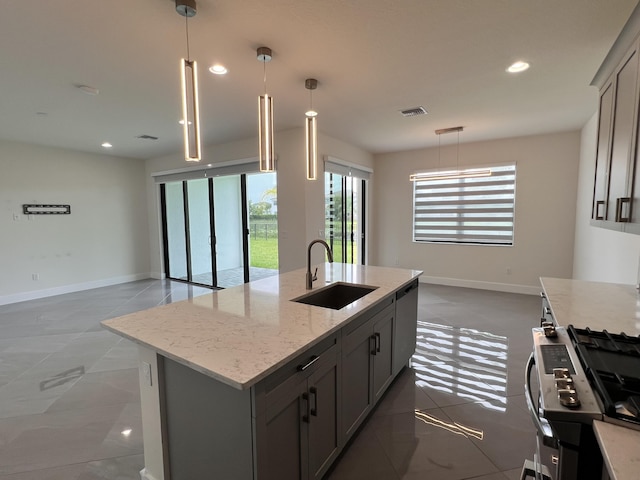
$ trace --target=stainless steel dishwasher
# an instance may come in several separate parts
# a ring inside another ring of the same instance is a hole
[[[419,286],[417,279],[412,282],[400,290],[396,292],[396,315],[394,333],[394,341],[395,349],[393,353],[393,370],[394,374],[400,371],[408,363],[416,348],[417,326],[417,306]]]

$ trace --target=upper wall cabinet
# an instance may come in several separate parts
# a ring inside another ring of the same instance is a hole
[[[599,142],[597,159],[606,163],[604,182],[597,176],[603,169],[602,165],[596,165],[596,192],[606,191],[606,195],[602,197],[598,196],[594,197],[594,219],[612,221],[616,224],[628,223],[631,219],[633,184],[633,174],[636,161],[635,150],[635,142],[637,127],[638,81],[638,52],[635,44],[622,64],[605,87],[601,95],[600,128],[598,135]],[[604,209],[604,219],[602,214]]]
[[[593,80],[592,85],[599,87],[600,94],[596,160],[591,219],[591,225],[632,233],[640,234],[640,161],[638,161],[638,141],[640,93],[640,41],[637,36],[640,31],[640,5],[635,9]]]

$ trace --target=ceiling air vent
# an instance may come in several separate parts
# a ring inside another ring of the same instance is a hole
[[[400,111],[403,116],[405,117],[409,117],[421,115],[424,115],[428,113],[426,109],[422,106],[418,106],[418,107],[411,108],[403,110]]]
[[[136,137],[136,138],[141,139],[154,140],[158,140],[158,137],[145,134],[144,134]]]

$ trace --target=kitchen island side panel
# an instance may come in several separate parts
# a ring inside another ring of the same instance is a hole
[[[187,480],[211,478],[242,480],[252,480],[254,475],[253,438],[251,390],[238,390],[200,373],[172,360],[163,357],[166,432],[169,456],[169,468],[171,480]]]

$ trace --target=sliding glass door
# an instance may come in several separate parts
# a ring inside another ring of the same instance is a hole
[[[163,224],[165,270],[168,278],[218,288],[226,288],[278,273],[277,238],[277,214],[275,184],[275,174],[260,174],[250,175],[242,174],[162,183],[160,187]],[[248,190],[254,197],[260,193],[250,192],[253,184],[255,189],[272,190],[265,201],[270,207],[263,206],[269,214],[256,219],[262,221],[260,227],[251,224],[250,202],[248,198]],[[253,225],[255,233],[260,229],[260,239],[265,228],[268,242],[255,247],[258,260],[254,260],[251,229]],[[263,187],[272,183],[274,187]]]
[[[183,185],[181,181],[164,185],[162,187],[163,220],[164,218],[163,226],[165,242],[165,269],[171,272],[173,278],[185,280],[188,278],[187,263],[187,248],[185,232],[186,228],[185,206]]]
[[[347,176],[336,173],[325,172],[325,218],[326,238],[333,251],[335,261],[356,264],[364,264],[366,260],[365,218],[366,180],[353,176]]]
[[[187,252],[191,273],[190,277],[182,278],[196,283],[210,286],[214,286],[214,279],[212,274],[215,270],[215,265],[212,261],[212,235],[210,222],[211,212],[211,204],[209,200],[209,179],[198,179],[187,182],[188,232],[189,248]]]
[[[214,217],[215,229],[215,253],[217,277],[217,286],[225,288],[237,285],[245,282],[245,267],[243,243],[243,232],[247,231],[243,226],[243,217],[242,213],[244,201],[242,197],[241,184],[241,176],[235,175],[233,176],[217,177],[213,180],[215,213]]]

